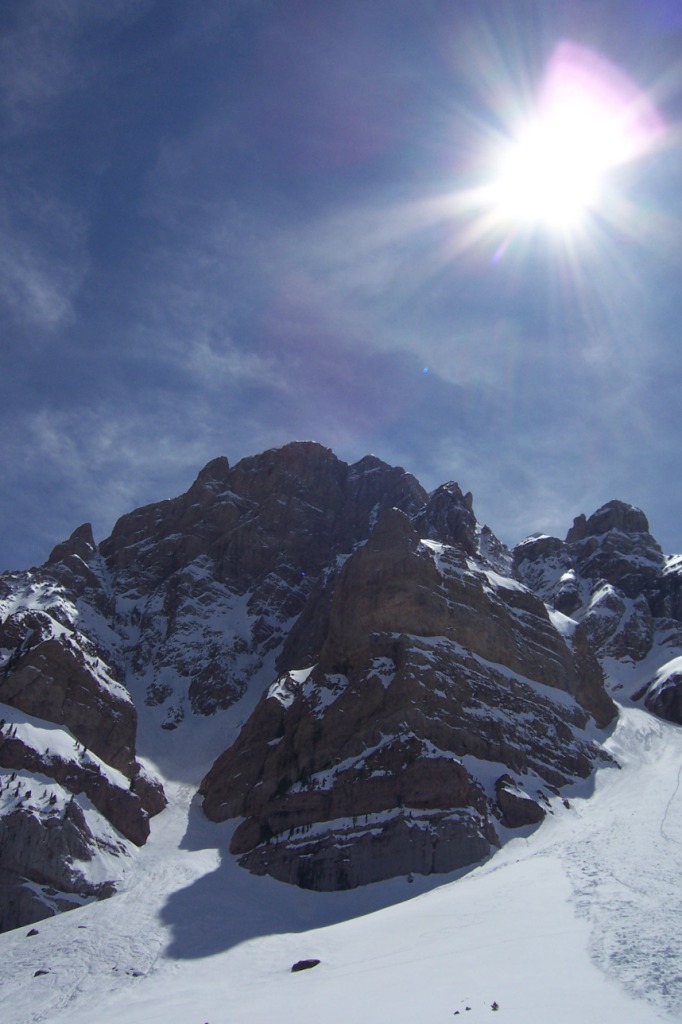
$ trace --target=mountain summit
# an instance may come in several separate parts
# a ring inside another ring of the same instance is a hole
[[[653,713],[679,721],[682,704],[682,558],[665,559],[641,511],[616,500],[575,521],[565,538],[531,537],[511,552],[475,516],[472,496],[451,481],[428,495],[413,476],[370,455],[350,466],[315,442],[295,442],[230,465],[223,456],[208,463],[185,494],[135,510],[117,521],[110,537],[97,544],[88,525],[80,526],[40,567],[0,576],[0,929],[6,930],[111,894],[165,805],[164,780],[181,780],[199,792],[209,821],[235,820],[229,849],[245,869],[307,888],[327,890],[355,887],[398,875],[454,871],[486,859],[511,835],[524,834],[561,808],[555,796],[613,760],[601,746],[623,701],[642,700]]]

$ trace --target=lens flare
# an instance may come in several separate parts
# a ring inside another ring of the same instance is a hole
[[[558,47],[548,65],[534,113],[517,126],[495,155],[496,170],[488,198],[500,221],[514,225],[540,225],[563,232],[579,228],[588,212],[599,209],[608,187],[608,172],[643,155],[663,137],[663,122],[650,100],[626,76],[598,54],[566,41]]]
[[[556,47],[536,88],[530,90],[523,67],[508,66],[488,93],[489,121],[481,117],[470,137],[471,159],[469,186],[456,189],[435,203],[452,224],[450,257],[473,250],[485,251],[495,264],[511,251],[522,252],[535,236],[543,236],[575,266],[581,252],[612,247],[610,236],[642,241],[661,226],[651,211],[639,206],[634,176],[623,172],[643,157],[670,143],[670,132],[649,95],[604,57],[585,47],[564,40]],[[516,101],[514,74],[519,78]]]

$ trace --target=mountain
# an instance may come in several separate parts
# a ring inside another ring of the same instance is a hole
[[[641,701],[655,715],[682,724],[682,678],[679,659],[682,648],[682,559],[678,554],[667,558],[650,533],[645,513],[621,501],[611,501],[590,516],[578,515],[564,540],[543,536],[530,537],[514,550],[514,574],[548,604],[579,622],[606,673],[615,677],[610,691],[621,698]]]
[[[450,482],[428,495],[413,476],[370,455],[349,466],[320,444],[296,442],[229,465],[225,457],[210,461],[184,495],[136,510],[118,520],[110,537],[97,544],[88,525],[80,526],[41,566],[0,576],[0,930],[12,929],[105,897],[125,885],[169,792],[199,793],[207,829],[231,822],[229,849],[241,868],[304,888],[342,891],[386,879],[458,871],[483,861],[515,835],[528,836],[545,817],[563,813],[565,794],[617,759],[607,743],[621,706],[639,703],[658,716],[680,722],[682,671],[682,558],[665,559],[642,512],[617,500],[575,520],[565,539],[535,536],[510,552],[474,515],[472,496]]]

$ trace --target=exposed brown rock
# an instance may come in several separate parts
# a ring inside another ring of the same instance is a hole
[[[649,589],[665,564],[661,548],[650,534],[647,518],[642,511],[622,501],[611,501],[599,509],[583,523],[581,518],[568,533],[566,541],[571,547],[573,560],[580,574],[596,582],[602,579],[616,587],[628,597],[634,597]]]
[[[23,636],[0,678],[0,700],[33,716],[67,727],[73,735],[109,764],[130,776],[135,770],[134,752],[137,717],[135,707],[130,699],[99,682],[87,662],[83,647],[66,636],[54,637],[47,617],[35,612],[21,621],[15,619],[0,627],[0,646],[9,647],[16,639],[17,631]]]
[[[53,779],[73,794],[85,794],[96,808],[127,838],[140,847],[149,836],[149,816],[160,812],[167,803],[160,785],[140,774],[128,788],[115,785],[97,763],[84,756],[82,763],[66,761],[55,755],[45,757],[6,730],[0,730],[0,767],[15,770],[31,772]]]
[[[564,542],[552,537],[529,538],[514,550],[514,573],[550,606],[581,623],[582,635],[599,657],[641,661],[650,651],[656,631],[663,624],[656,617],[675,611],[674,586],[664,583],[665,561],[660,547],[650,533],[647,519],[642,511],[622,501],[612,501],[603,506],[588,518],[583,515],[577,516]]]
[[[5,768],[1,784],[7,780],[9,770],[37,780],[33,787],[23,784],[0,846],[0,930],[79,906],[83,898],[102,898],[114,892],[112,883],[91,884],[81,872],[76,861],[87,861],[99,851],[102,840],[94,835],[82,819],[74,833],[69,823],[81,814],[74,802],[63,821],[52,805],[58,791],[85,796],[100,814],[105,835],[108,820],[124,837],[140,846],[149,836],[149,818],[164,808],[166,802],[160,783],[148,777],[135,758],[136,709],[122,684],[124,653],[116,640],[116,599],[88,524],[75,531],[69,540],[55,547],[46,565],[23,573],[8,574],[0,578],[0,607],[12,610],[0,624],[0,648],[5,649],[0,679],[0,701],[33,718],[61,726],[80,742],[81,755],[72,761],[34,749],[0,721],[0,767]],[[79,834],[83,842],[73,863],[60,861],[75,855],[59,837],[68,836],[71,844]],[[47,802],[43,790],[48,778],[58,787]],[[125,854],[124,842],[107,847],[107,854]]]
[[[320,960],[315,958],[311,958],[298,961],[292,965],[291,970],[292,974],[301,971],[311,969],[320,964]]]
[[[230,847],[251,870],[314,888],[347,887],[409,871],[452,870],[485,856],[498,842],[487,795],[462,759],[468,757],[506,764],[520,777],[530,772],[538,783],[554,786],[588,775],[601,755],[580,733],[591,713],[603,726],[616,711],[604,692],[600,669],[586,648],[577,655],[552,626],[542,601],[524,589],[467,560],[464,548],[422,542],[403,513],[391,509],[382,515],[370,539],[347,560],[336,579],[318,664],[310,673],[290,673],[264,696],[235,743],[216,763],[201,785],[205,810],[210,818],[243,817]],[[509,816],[524,797],[519,783],[518,791],[504,797]],[[559,704],[553,704],[552,688],[566,695]]]
[[[121,518],[100,548],[117,589],[136,599],[141,640],[135,651],[134,671],[151,674],[151,699],[160,694],[170,674],[175,680],[173,691],[167,693],[166,729],[177,727],[183,701],[187,698],[194,714],[210,715],[233,704],[243,693],[268,652],[281,650],[294,620],[316,606],[319,593],[337,557],[348,553],[367,537],[379,511],[396,504],[412,515],[423,505],[427,495],[412,476],[369,455],[350,467],[321,445],[310,442],[297,442],[243,460],[231,468],[225,458],[208,464],[187,493],[175,499],[147,506]],[[249,622],[242,616],[240,629],[212,627],[205,621],[204,609],[209,606],[235,607],[245,597]]]
[[[218,579],[229,579],[231,583],[260,578],[284,563],[294,563],[299,571],[318,570],[337,551],[346,551],[368,534],[372,510],[395,504],[415,512],[425,500],[425,492],[410,475],[369,456],[351,467],[339,460],[330,450],[312,442],[295,442],[243,460],[230,469],[226,460],[216,459],[204,469],[185,496],[141,508],[117,521],[110,538],[99,545],[112,571],[126,570],[132,581],[146,577],[146,584],[166,580],[201,554],[213,559]]]
[[[72,909],[80,904],[80,900],[69,900],[69,895],[101,899],[111,896],[114,890],[110,883],[92,884],[85,877],[77,864],[91,860],[97,848],[97,842],[92,834],[78,805],[73,801],[61,812],[41,816],[29,809],[18,809],[0,818],[0,932],[44,919],[64,910]],[[39,887],[39,892],[34,891],[33,886]]]
[[[448,546],[441,555],[439,569],[431,548],[423,545],[405,517],[395,510],[383,515],[369,543],[357,551],[344,567],[335,590],[330,617],[329,633],[320,658],[330,672],[352,670],[355,656],[363,661],[367,639],[373,632],[388,631],[450,638],[475,655],[537,681],[581,696],[580,701],[602,726],[616,714],[613,705],[604,693],[602,676],[596,661],[586,654],[577,673],[572,650],[552,626],[543,603],[533,594],[509,581],[491,582],[483,568],[468,563],[461,549]]]
[[[646,707],[660,718],[678,724],[682,724],[682,671],[670,674],[665,686],[657,687],[651,692],[647,694],[644,702]]]
[[[546,812],[542,806],[531,798],[515,783],[511,776],[505,774],[498,779],[495,784],[495,792],[498,805],[502,815],[502,823],[509,828],[516,828],[538,824],[544,819]]]

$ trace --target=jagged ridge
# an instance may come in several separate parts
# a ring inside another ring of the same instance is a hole
[[[104,847],[125,857],[126,841],[145,842],[149,818],[164,806],[160,788],[146,773],[135,753],[138,714],[180,747],[191,738],[188,722],[221,714],[254,690],[263,694],[233,745],[218,758],[201,785],[207,815],[242,818],[231,846],[245,866],[301,885],[335,889],[397,874],[450,870],[486,857],[513,829],[537,825],[558,788],[588,775],[605,759],[598,740],[616,712],[603,683],[645,696],[648,707],[669,716],[679,715],[681,560],[665,561],[642,512],[618,501],[575,521],[566,539],[532,537],[511,553],[475,517],[472,497],[450,482],[429,496],[412,476],[370,455],[351,466],[313,442],[296,442],[231,465],[222,457],[208,464],[185,494],[124,515],[98,547],[87,524],[55,548],[44,567],[0,577],[0,698],[9,709],[0,736],[3,813],[12,826],[3,845],[4,928],[61,909],[66,897],[46,898],[45,885],[83,900],[107,893],[94,891],[81,868]],[[52,867],[33,857],[40,829],[54,829],[57,811],[62,827],[82,832],[82,845],[66,842]],[[37,739],[40,722],[50,722],[60,753],[47,756]]]

